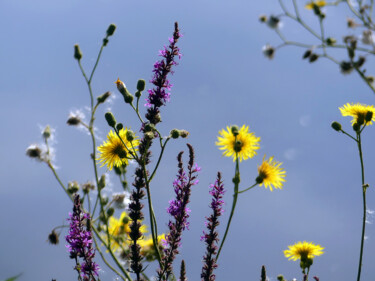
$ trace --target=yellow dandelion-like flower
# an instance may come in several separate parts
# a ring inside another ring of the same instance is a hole
[[[310,10],[313,9],[314,5],[314,4],[319,7],[323,7],[327,5],[327,2],[323,0],[324,1],[312,1],[309,3],[305,5],[305,8]]]
[[[137,241],[137,244],[140,245],[141,249],[141,255],[145,257],[147,261],[151,261],[156,259],[156,252],[154,246],[153,240],[151,236],[146,239],[141,239]],[[165,240],[165,234],[160,234],[162,235],[158,235],[157,240],[159,249],[161,249],[163,248],[162,243],[163,240]]]
[[[107,140],[102,145],[97,148],[100,154],[98,159],[102,166],[107,165],[108,169],[112,170],[113,166],[119,167],[124,164],[128,164],[128,159],[132,159],[131,152],[137,151],[137,146],[139,145],[139,141],[136,136],[131,142],[127,140],[126,136],[128,131],[126,127],[119,131],[120,139],[114,131],[110,131],[107,136]],[[122,143],[124,142],[126,146]]]
[[[371,120],[370,120],[365,124],[367,125],[371,125],[373,120],[374,122],[375,120],[375,109],[373,105],[368,105],[357,103],[356,104],[352,103],[348,103],[339,108],[340,111],[343,116],[352,116],[353,118],[351,122],[352,124],[357,123],[359,119],[364,121],[365,122],[366,115],[369,111],[373,113]]]
[[[272,156],[267,160],[265,160],[265,156],[264,155],[262,163],[258,168],[258,177],[256,178],[257,184],[258,182],[261,187],[264,183],[265,188],[269,187],[272,192],[272,187],[276,188],[277,189],[282,189],[283,183],[285,180],[286,172],[280,167],[282,163],[275,161]]]
[[[288,249],[284,251],[284,256],[290,260],[294,260],[295,261],[299,259],[304,259],[308,258],[312,259],[316,256],[320,256],[325,252],[321,251],[325,248],[318,245],[316,245],[311,242],[308,242],[304,241],[302,242],[298,242],[293,245],[288,246]]]
[[[220,150],[224,150],[223,155],[227,157],[233,157],[233,161],[237,160],[236,159],[236,151],[238,154],[239,161],[246,160],[253,157],[257,154],[256,150],[260,148],[259,144],[260,140],[260,137],[256,137],[254,133],[250,132],[248,126],[243,125],[238,131],[238,136],[237,134],[236,138],[232,132],[232,128],[228,126],[225,128],[228,130],[222,129],[219,133],[218,140],[215,144],[219,147]]]

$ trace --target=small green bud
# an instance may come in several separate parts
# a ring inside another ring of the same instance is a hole
[[[140,98],[142,94],[140,91],[136,91],[135,93],[135,97],[138,98]]]
[[[50,244],[57,245],[59,242],[59,234],[57,234],[55,230],[51,230],[53,231],[48,235],[48,240]]]
[[[126,137],[127,141],[132,142],[134,140],[135,136],[134,132],[130,130],[127,130],[126,135]]]
[[[117,123],[116,126],[117,131],[119,131],[123,129],[123,124],[121,123]]]
[[[277,280],[280,281],[284,281],[285,280],[283,274],[282,276],[281,274],[277,276]]]
[[[362,56],[361,55],[355,63],[355,66],[359,68],[360,66],[361,68],[366,61],[366,58]]]
[[[170,136],[174,139],[175,139],[179,138],[180,134],[180,133],[178,129],[172,129],[170,132]]]
[[[106,32],[106,33],[108,37],[113,35],[116,29],[116,25],[114,24],[110,24]]]
[[[341,73],[346,74],[348,74],[352,72],[353,68],[353,66],[351,62],[343,61],[340,63],[340,67]]]
[[[146,84],[145,80],[141,79],[139,79],[137,83],[137,90],[141,92],[144,91],[145,87],[145,82]]]
[[[331,37],[327,38],[326,41],[327,45],[331,46],[335,45],[337,41],[335,41],[337,40]]]
[[[333,122],[332,122],[331,126],[334,130],[339,131],[341,131],[342,127],[341,124],[335,121]]]
[[[155,123],[156,124],[162,121],[162,119],[160,113],[157,113],[159,114],[155,115],[154,119]]]
[[[107,38],[104,38],[103,41],[103,46],[107,46],[107,45],[109,41]]]
[[[124,216],[123,220],[122,218],[122,223],[126,225],[127,224],[129,223],[130,219],[128,216]]]
[[[108,197],[104,197],[103,199],[102,197],[101,204],[102,205],[104,206],[107,205],[109,201]]]
[[[128,92],[124,95],[124,99],[125,103],[131,104],[132,103],[134,98],[133,95],[132,95]]]
[[[101,176],[98,183],[98,189],[101,190],[106,186],[106,177],[104,173],[102,176],[101,174]]]
[[[114,116],[111,112],[107,112],[106,114],[105,112],[105,118],[109,126],[114,128],[116,124],[116,121]]]
[[[231,133],[232,131],[233,136],[237,136],[239,133],[239,127],[237,125],[233,125],[231,128]]]
[[[365,116],[361,114],[359,116],[358,114],[357,122],[359,125],[363,125],[365,121]]]
[[[51,129],[49,125],[47,125],[43,131],[42,136],[43,134],[44,139],[46,139],[50,138],[51,134]]]
[[[242,150],[243,144],[240,140],[236,140],[234,146],[235,147],[233,147],[236,152],[240,152]]]
[[[154,131],[155,127],[154,124],[151,124],[149,123],[144,126],[144,130],[145,132],[149,132]]]
[[[316,61],[319,57],[317,54],[313,53],[312,53],[309,58],[309,62],[312,63]]]
[[[304,52],[306,53],[304,53],[302,58],[305,59],[309,58],[311,56],[312,52],[312,51],[313,50],[309,49]]]
[[[375,77],[373,76],[367,76],[366,79],[370,84],[374,83],[375,79]]]
[[[78,60],[78,61],[81,60],[82,56],[82,53],[78,44],[77,44],[75,45],[74,46],[74,58]]]
[[[110,207],[112,208],[107,209],[107,216],[110,217],[113,215],[115,210],[113,209],[115,208]]]
[[[360,130],[360,125],[358,123],[354,123],[352,127],[354,131],[359,132]]]
[[[240,175],[238,174],[234,176],[232,180],[233,183],[235,184],[239,184],[240,182]]]
[[[99,104],[104,103],[107,99],[109,96],[110,98],[111,92],[108,91],[106,92],[100,96],[98,97],[97,98],[97,103]]]
[[[365,118],[366,123],[367,122],[370,122],[372,120],[373,116],[373,111],[367,111]]]
[[[179,132],[181,137],[183,138],[187,138],[189,136],[189,132],[185,130],[180,130]]]
[[[267,16],[266,15],[262,15],[259,17],[259,21],[263,23],[267,22]]]

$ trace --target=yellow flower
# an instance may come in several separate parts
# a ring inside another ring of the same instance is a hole
[[[215,144],[219,147],[220,150],[224,150],[223,155],[227,157],[233,157],[233,161],[237,160],[236,159],[236,152],[238,152],[238,156],[241,163],[242,160],[246,160],[253,157],[257,154],[256,150],[260,148],[259,144],[260,138],[255,136],[255,134],[249,131],[249,127],[244,125],[238,130],[237,138],[234,135],[230,127],[228,125],[226,129],[222,129],[219,133],[218,140]]]
[[[314,5],[314,4],[319,7],[323,7],[327,5],[326,1],[322,0],[323,1],[312,1],[309,3],[305,5],[305,8],[310,10],[313,9]]]
[[[352,103],[348,103],[339,108],[340,111],[343,116],[352,116],[353,118],[351,122],[352,124],[357,123],[359,118],[365,122],[365,118],[367,113],[369,111],[373,113],[372,118],[370,121],[366,122],[366,125],[371,125],[373,120],[374,122],[375,120],[375,110],[373,105],[370,106],[368,105],[357,103],[356,104]]]
[[[295,261],[302,258],[303,259],[309,258],[312,259],[316,256],[320,256],[325,252],[321,251],[325,248],[318,245],[316,245],[311,242],[308,242],[304,241],[302,242],[298,242],[294,245],[288,246],[289,249],[284,251],[284,255],[290,260],[294,260]]]
[[[277,189],[282,189],[283,183],[285,180],[286,172],[280,167],[282,163],[277,161],[273,160],[273,157],[271,157],[267,160],[265,160],[265,156],[264,155],[262,164],[258,167],[258,176],[256,179],[257,183],[261,186],[264,184],[267,189],[268,186],[272,192],[272,187],[276,188]]]
[[[156,259],[157,258],[155,248],[154,250],[154,245],[152,237],[151,236],[146,239],[144,239],[144,238],[137,241],[137,244],[140,245],[141,249],[141,255],[145,257],[147,261],[152,261]],[[162,234],[157,237],[158,245],[158,246],[160,250],[164,247],[162,245],[162,240],[165,240],[165,234]]]
[[[111,130],[107,136],[107,140],[102,145],[97,148],[100,154],[98,159],[102,166],[107,165],[108,169],[112,170],[113,166],[119,167],[124,164],[128,164],[128,159],[134,159],[131,155],[134,151],[138,151],[136,147],[139,145],[139,140],[136,138],[131,142],[127,140],[126,135],[129,130],[125,127],[119,131],[120,139],[115,132]],[[122,143],[124,142],[126,146]]]

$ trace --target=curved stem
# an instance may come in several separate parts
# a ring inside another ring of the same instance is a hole
[[[362,226],[361,243],[360,252],[359,263],[358,268],[357,281],[360,281],[362,264],[363,253],[364,243],[365,232],[366,220],[366,210],[367,212],[366,205],[366,191],[365,180],[364,169],[363,158],[361,142],[361,134],[357,134],[359,155],[361,166],[361,175],[362,185],[363,205],[363,215]]]
[[[248,188],[244,189],[246,190],[239,191],[237,192],[238,194],[243,193],[251,189],[257,185],[259,184],[257,183],[254,184]]]
[[[74,201],[72,197],[70,195],[66,188],[60,179],[58,175],[51,162],[49,161],[47,162],[46,162],[49,168],[50,168],[54,175],[56,179],[65,192],[68,196],[69,198],[72,202]]]
[[[169,138],[167,138],[162,146],[162,148],[158,158],[157,163],[149,179],[149,182],[151,182],[161,161],[161,157],[162,158],[167,142],[171,139]]]
[[[229,217],[224,235],[217,254],[216,257],[216,261],[217,261],[219,257],[223,246],[225,242],[234,213],[236,206],[238,197],[238,193],[240,178],[239,165],[238,152],[236,152],[236,165],[235,169],[234,186],[233,200],[232,205],[231,212]]]

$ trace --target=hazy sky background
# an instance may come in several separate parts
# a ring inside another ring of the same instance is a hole
[[[338,107],[348,102],[375,103],[374,95],[355,73],[343,77],[336,65],[323,59],[311,64],[301,59],[304,50],[292,47],[279,50],[271,62],[262,55],[262,47],[267,43],[275,45],[280,42],[275,33],[257,20],[260,14],[279,14],[280,10],[277,0],[255,1],[242,0],[176,1],[169,0],[153,1],[99,0],[86,1],[0,0],[0,67],[1,125],[0,152],[1,156],[0,221],[2,225],[0,244],[0,280],[22,272],[21,280],[75,280],[74,263],[68,257],[64,239],[67,231],[62,231],[60,246],[53,246],[46,243],[48,232],[64,222],[73,207],[45,164],[33,161],[25,156],[25,150],[31,143],[41,143],[40,128],[48,124],[56,130],[54,146],[58,171],[64,183],[74,180],[83,183],[94,178],[90,157],[91,141],[86,133],[65,125],[69,112],[89,106],[89,92],[73,56],[73,45],[79,42],[83,55],[82,63],[87,71],[92,67],[108,25],[115,22],[117,29],[104,51],[93,82],[95,97],[109,90],[117,97],[111,104],[104,105],[97,113],[98,138],[102,141],[109,129],[103,117],[106,110],[111,109],[119,121],[137,131],[139,127],[135,115],[118,94],[114,82],[119,76],[133,93],[139,77],[148,81],[159,51],[173,33],[173,23],[178,20],[183,36],[179,43],[183,56],[171,80],[173,85],[171,102],[161,110],[163,120],[159,128],[166,136],[172,128],[182,128],[191,132],[188,141],[196,148],[197,162],[202,168],[199,185],[194,187],[191,200],[191,229],[184,233],[181,254],[186,261],[189,280],[199,280],[205,246],[199,239],[204,227],[204,217],[210,215],[208,186],[215,181],[216,171],[222,171],[227,192],[225,209],[230,210],[234,164],[231,159],[223,157],[214,144],[220,129],[232,124],[247,124],[256,135],[261,137],[261,148],[257,157],[240,164],[243,187],[253,183],[264,154],[283,162],[288,177],[284,189],[271,192],[261,186],[240,196],[232,226],[216,272],[218,281],[259,279],[261,266],[266,264],[271,281],[281,272],[289,280],[293,278],[301,279],[299,263],[286,260],[283,253],[287,246],[299,241],[312,241],[325,247],[325,254],[315,259],[310,276],[317,275],[323,280],[354,280],[356,276],[361,232],[362,206],[359,158],[355,143],[329,126],[336,119],[351,133],[350,118],[341,117]],[[180,150],[186,150],[185,141],[180,139],[169,143],[157,176],[151,188],[160,229],[165,231],[168,218],[165,210],[173,194],[172,183],[177,170],[175,157]],[[364,131],[363,144],[367,181],[370,185],[368,192],[368,209],[375,209],[375,195],[373,189],[375,178],[373,162],[375,129],[371,126]],[[362,280],[375,280],[375,239],[374,218],[370,217],[367,227]],[[347,9],[328,9],[327,13],[328,31],[341,42],[341,36],[352,32],[346,29]],[[313,42],[307,34],[288,21],[281,28],[291,38]],[[115,276],[107,269],[98,256],[96,260],[103,267],[102,280],[114,280]],[[311,11],[303,11],[308,22],[317,23]],[[112,175],[112,191],[121,190],[118,180]],[[225,225],[229,211],[223,217],[221,227]],[[151,266],[147,271],[151,277],[155,273]]]

